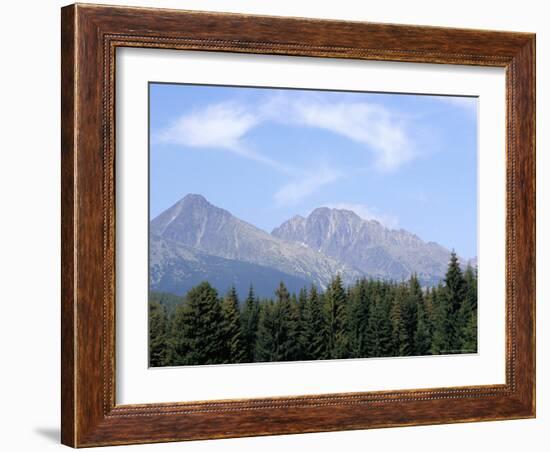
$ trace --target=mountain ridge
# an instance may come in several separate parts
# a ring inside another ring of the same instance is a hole
[[[338,273],[345,275],[345,279],[350,282],[361,276],[358,271],[321,253],[315,252],[308,247],[297,243],[276,237],[234,216],[228,211],[211,204],[201,195],[189,194],[153,219],[150,224],[152,240],[158,237],[185,245],[203,253],[227,259],[251,263],[270,268],[308,280],[324,288],[333,276]]]
[[[413,273],[426,282],[434,282],[441,278],[445,273],[451,251],[433,241],[425,242],[415,234],[403,229],[389,229],[376,220],[365,220],[351,210],[325,207],[320,207],[312,211],[307,217],[295,216],[273,229],[272,235],[305,244],[356,269],[369,276],[387,279],[406,279]]]
[[[292,286],[303,287],[312,284],[324,289],[336,274],[340,274],[347,285],[362,277],[401,280],[416,274],[424,285],[435,284],[444,277],[451,252],[435,242],[425,242],[416,235],[403,229],[389,229],[377,221],[364,219],[351,210],[323,207],[316,208],[307,216],[295,215],[269,233],[236,217],[229,211],[211,204],[203,195],[188,194],[150,221],[150,285],[155,290],[184,290],[192,284],[205,280],[215,281],[220,291],[228,290],[224,285],[237,285],[241,288],[261,281],[262,292],[272,292],[281,279]]]

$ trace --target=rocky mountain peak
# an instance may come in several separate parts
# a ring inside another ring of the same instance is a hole
[[[151,234],[168,242],[178,244],[212,256],[256,264],[275,269],[324,286],[334,274],[345,272],[351,280],[361,275],[335,260],[294,241],[278,238],[234,216],[229,212],[211,204],[201,195],[188,195],[152,220],[151,225]],[[289,224],[289,232],[292,227],[299,233],[305,219],[297,216]]]
[[[199,205],[214,207],[213,205],[209,203],[203,195],[190,193],[183,197],[177,204]]]
[[[351,210],[326,207],[319,207],[306,216],[296,215],[283,223],[270,234],[234,216],[228,211],[211,204],[203,195],[189,194],[152,220],[150,225],[152,240],[159,240],[192,250],[203,256],[210,256],[263,267],[239,266],[248,269],[255,274],[274,275],[273,270],[303,281],[311,281],[323,288],[335,274],[341,273],[349,283],[362,276],[385,279],[402,280],[415,273],[424,284],[431,284],[438,281],[444,276],[451,251],[433,242],[425,242],[415,235],[403,229],[391,230],[374,220],[365,220]],[[183,261],[187,258],[180,257],[177,265],[160,259],[160,268],[174,273],[173,277],[179,280],[185,274]],[[198,272],[203,263],[212,275],[218,274],[219,266],[225,267],[228,262],[202,257],[199,267],[193,267]],[[158,248],[166,257],[170,251]]]
[[[364,219],[351,210],[325,207],[321,207],[312,211],[305,219],[298,221],[291,219],[273,230],[272,234],[277,237],[302,243],[317,251],[334,258],[370,276],[388,279],[400,279],[409,277],[413,273],[417,273],[422,280],[429,281],[439,279],[445,272],[450,252],[436,243],[425,243],[417,236],[403,229],[390,230],[377,221]]]

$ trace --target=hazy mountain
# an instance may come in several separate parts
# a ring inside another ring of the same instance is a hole
[[[307,218],[295,216],[271,232],[273,236],[307,245],[311,249],[332,257],[358,270],[367,276],[388,279],[400,279],[408,277],[415,272],[424,283],[437,282],[445,274],[450,254],[449,250],[434,242],[424,242],[417,236],[404,230],[391,230],[374,220],[364,220],[352,211],[322,207],[314,210]]]
[[[302,287],[309,287],[311,281],[287,274],[272,268],[246,262],[223,258],[203,253],[180,243],[154,236],[150,240],[150,290],[165,292],[182,295],[201,282],[207,280],[223,295],[233,285],[243,300],[248,293],[249,288],[252,283],[258,296],[272,296],[276,287],[280,281],[284,281],[290,291],[298,292]]]
[[[359,272],[333,258],[302,244],[276,237],[260,229],[233,216],[230,212],[212,205],[201,195],[189,194],[151,221],[150,227],[151,237],[151,253],[160,246],[158,257],[157,268],[170,268],[171,278],[186,279],[191,271],[190,262],[193,262],[191,251],[200,252],[204,279],[211,279],[217,277],[216,272],[230,262],[216,261],[216,265],[205,265],[214,261],[205,256],[216,257],[262,267],[247,267],[255,275],[262,274],[266,277],[265,268],[288,275],[296,280],[303,280],[324,287],[336,273],[341,273],[346,282],[351,282],[362,275]],[[176,245],[185,246],[175,256],[166,250]],[[152,280],[162,281],[169,276],[159,276],[153,271],[151,276]],[[167,290],[162,283],[158,282],[157,290]],[[278,284],[280,274],[274,273],[274,281]],[[252,275],[248,279],[256,285]],[[164,244],[158,243],[160,239],[165,240]],[[162,260],[170,260],[170,264]]]

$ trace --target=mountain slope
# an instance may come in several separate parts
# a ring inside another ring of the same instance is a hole
[[[433,242],[425,242],[415,235],[404,230],[389,230],[375,220],[364,220],[352,211],[323,207],[314,210],[307,218],[295,216],[272,231],[272,236],[304,244],[314,250],[321,252],[357,269],[369,277],[389,279],[398,279],[407,278],[415,272],[424,283],[431,283],[440,280],[445,273],[451,251]]]
[[[208,281],[222,296],[233,285],[242,299],[247,295],[250,285],[253,284],[256,295],[263,297],[272,297],[276,288],[280,281],[284,281],[290,291],[298,292],[301,288],[308,287],[312,282],[265,266],[208,255],[176,242],[159,237],[151,236],[149,257],[150,261],[150,287],[151,291],[166,292],[183,295],[190,289],[203,281]]]
[[[211,204],[201,195],[189,194],[151,221],[150,227],[152,247],[159,238],[185,246],[206,255],[267,267],[298,279],[324,287],[336,273],[340,273],[348,283],[361,276],[356,270],[302,244],[273,236],[235,217],[227,211]]]

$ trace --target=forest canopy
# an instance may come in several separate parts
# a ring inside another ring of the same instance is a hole
[[[463,272],[456,256],[452,253],[444,280],[436,286],[426,288],[421,286],[415,275],[402,282],[376,280],[364,278],[345,288],[340,275],[336,275],[324,291],[314,286],[302,289],[297,293],[290,293],[282,281],[271,298],[258,298],[251,284],[247,298],[241,301],[233,286],[222,296],[206,281],[195,286],[183,296],[151,292],[149,298],[149,363],[151,367],[312,360],[471,353],[477,352],[477,270],[469,266]]]

